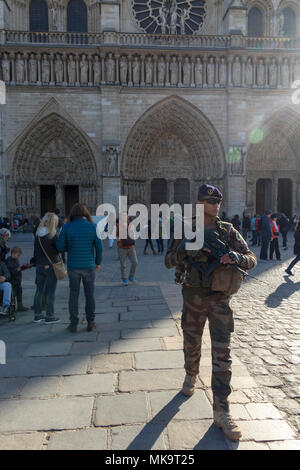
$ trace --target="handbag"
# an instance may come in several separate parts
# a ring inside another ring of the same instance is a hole
[[[58,262],[56,263],[52,263],[51,259],[50,259],[42,245],[40,238],[41,237],[38,237],[40,245],[46,257],[49,261],[52,266],[57,279],[58,280],[62,280],[67,277],[67,270],[65,265],[62,259]]]

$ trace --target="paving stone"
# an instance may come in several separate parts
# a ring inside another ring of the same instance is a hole
[[[135,329],[152,328],[152,326],[151,322],[147,321],[143,320],[145,321],[122,321],[113,323],[103,324],[99,327],[100,332],[98,338],[100,338],[101,334],[101,332],[111,331],[115,330],[128,329],[130,328]]]
[[[0,432],[29,431],[43,431],[59,429],[71,429],[82,428],[90,425],[94,399],[87,397],[81,398],[61,398],[38,400],[35,399],[31,400],[26,399],[22,400],[2,400],[0,410]]]
[[[268,387],[279,387],[283,385],[283,382],[278,377],[269,375],[267,376],[255,376],[255,379],[259,385],[265,386]]]
[[[91,362],[89,368],[89,373],[112,372],[117,372],[123,370],[128,370],[133,369],[133,358],[132,354],[126,353],[122,353],[118,354],[98,355],[91,358]]]
[[[163,435],[163,427],[157,424],[148,423],[143,425],[117,426],[112,428],[111,432],[112,438],[112,450],[167,450],[165,439]]]
[[[150,352],[139,352],[135,354],[136,369],[164,369],[183,368],[184,364],[184,359],[182,351],[152,351]]]
[[[271,450],[300,450],[300,440],[283,440],[285,441],[273,442],[268,443],[268,447],[269,446]]]
[[[172,419],[179,420],[208,419],[213,418],[212,408],[203,390],[196,390],[195,394],[191,397],[186,397],[180,392],[168,391],[150,392],[149,396],[152,415],[155,421],[155,422],[162,421],[170,422]]]
[[[21,395],[22,398],[31,398],[35,397],[36,398],[49,397],[53,396],[57,394],[59,390],[59,386],[61,379],[60,377],[39,377],[37,378],[32,378],[28,379],[25,385],[22,390]]]
[[[136,329],[130,329],[122,330],[121,332],[121,336],[123,339],[136,338],[150,338],[154,337],[173,336],[175,337],[178,336],[178,331],[176,327],[172,327],[167,328],[163,328],[159,329],[158,328]]]
[[[93,374],[79,375],[67,377],[63,377],[60,389],[60,395],[77,395],[75,396],[106,393],[110,393],[114,392],[114,383],[116,379],[116,374],[111,374]]]
[[[212,420],[200,420],[198,421],[182,421],[175,423],[170,423],[167,428],[171,450],[228,450],[229,446],[222,431],[212,424]]]
[[[249,441],[245,442],[241,441],[235,442],[228,440],[227,441],[230,449],[233,450],[240,450],[245,451],[258,450],[266,451],[270,450],[270,449],[267,444],[262,443],[258,443],[254,441]]]
[[[27,377],[42,376],[65,375],[86,374],[89,358],[85,356],[77,357],[76,358],[68,356],[69,357],[39,357],[19,359],[12,361],[8,364],[4,365],[0,367],[0,377]]]
[[[22,378],[1,378],[0,381],[0,398],[7,398],[19,395],[21,391],[22,388],[26,382],[26,379]]]
[[[283,419],[282,415],[278,411],[273,404],[269,403],[250,403],[245,405],[247,411],[252,419]]]
[[[154,319],[164,318],[171,318],[171,313],[167,310],[156,310],[158,311],[134,312],[121,313],[120,316],[120,320],[123,321],[135,321],[148,320],[149,322]]]
[[[155,328],[165,328],[172,327],[176,326],[176,322],[172,319],[159,319],[151,321],[152,326]]]
[[[51,342],[43,342],[39,343],[36,343],[29,345],[24,355],[28,357],[32,357],[36,356],[38,357],[45,356],[61,356],[69,354],[72,346],[72,342],[57,342],[59,343]]]
[[[165,305],[165,303],[164,299],[156,298],[151,298],[153,299],[135,300],[130,300],[114,301],[113,304],[114,307],[131,306],[135,306],[154,305]]]
[[[152,391],[153,390],[180,390],[182,386],[185,375],[185,371],[180,369],[166,370],[153,370],[141,371],[127,372],[121,371],[119,378],[119,390],[123,392],[129,391],[144,390]]]
[[[90,343],[90,342],[77,342],[73,344],[71,351],[71,355],[81,355],[85,356],[92,355],[104,354],[108,353],[109,346],[109,342],[94,342]]]
[[[146,338],[144,339],[122,339],[118,341],[112,341],[110,347],[110,353],[127,352],[134,352],[152,350],[162,350],[162,344],[158,338]]]
[[[43,444],[46,440],[46,433],[40,433],[36,432],[34,433],[30,433],[8,434],[0,434],[0,450],[41,450]]]
[[[172,337],[163,337],[163,341],[166,349],[169,350],[183,350],[183,338],[180,336],[176,336]]]
[[[146,397],[145,393],[139,392],[131,394],[123,394],[111,396],[104,396],[97,399],[96,402],[95,426],[103,426],[134,423],[142,423],[148,421],[148,415]]]
[[[242,405],[243,404],[231,404],[230,407],[230,411],[233,418],[233,419],[238,420],[247,420],[251,419],[251,417],[249,413],[247,411],[246,406]],[[231,400],[229,401],[232,403]]]
[[[283,420],[269,419],[271,420],[260,420],[242,421],[238,421],[238,425],[239,425],[242,431],[243,436],[243,440],[267,441],[289,440],[295,438],[295,433],[291,427]]]
[[[95,317],[95,321],[97,325],[100,324],[113,323],[119,321],[119,313],[108,313],[106,314],[100,314]],[[126,310],[125,311],[126,313]]]
[[[47,449],[48,450],[107,450],[108,442],[108,430],[100,428],[89,428],[89,429],[69,431],[62,431],[51,434]]]

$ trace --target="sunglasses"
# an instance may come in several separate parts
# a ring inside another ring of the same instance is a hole
[[[208,199],[203,199],[203,201],[205,201],[209,204],[213,205],[217,204],[221,204],[222,200],[223,199],[215,198],[206,198]]]

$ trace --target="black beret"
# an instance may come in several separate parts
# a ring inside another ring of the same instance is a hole
[[[208,184],[204,184],[200,186],[198,193],[198,200],[200,200],[204,197],[216,197],[221,199],[224,197],[223,196],[220,190],[216,187],[212,185]]]

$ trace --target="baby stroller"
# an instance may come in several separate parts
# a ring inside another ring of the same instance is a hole
[[[6,314],[0,312],[0,322],[1,320],[2,319],[7,319],[10,321],[15,321],[16,319],[16,297],[13,286],[12,285],[11,294],[11,299],[9,308],[7,313],[4,313]],[[3,297],[3,292],[0,292],[0,305],[2,305]]]

